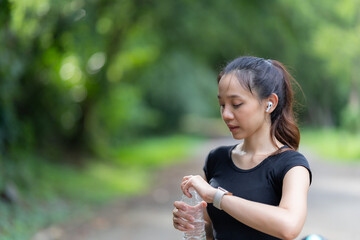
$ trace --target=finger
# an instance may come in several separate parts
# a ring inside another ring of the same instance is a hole
[[[186,190],[186,186],[189,182],[189,180],[187,179],[183,181],[182,180],[181,186],[180,186],[182,191],[185,192]]]
[[[193,177],[193,175],[188,175],[183,177],[183,181],[186,180],[191,179],[189,178]]]
[[[175,201],[173,205],[174,205],[174,207],[183,211],[185,211],[189,208],[187,208],[187,204],[181,201]]]
[[[189,189],[191,186],[189,183],[189,181],[186,181],[181,184],[181,189],[184,194],[189,198],[193,197],[192,196],[189,191]]]
[[[201,211],[205,209],[207,207],[207,203],[205,201],[201,201],[200,203],[194,206],[194,208],[196,211],[201,210]]]
[[[183,177],[182,184],[180,185],[186,185],[193,177],[194,176],[191,175]]]
[[[183,189],[182,189],[184,194],[189,198],[192,198],[192,196],[190,192],[189,193],[190,188],[194,188],[193,185],[192,181],[189,179],[189,181],[187,181],[183,187]]]
[[[193,176],[185,176],[182,180],[182,185],[187,183],[192,177]]]
[[[173,226],[175,227],[175,228],[181,231],[185,232],[189,231],[194,230],[194,226],[189,224],[188,224],[185,226],[178,224]]]
[[[186,185],[188,181],[186,180],[182,182],[180,186],[182,191],[184,191],[185,185]]]
[[[173,211],[173,216],[177,218],[180,218],[188,222],[194,222],[195,220],[195,219],[192,215],[187,213],[184,211],[180,210],[176,208]]]
[[[176,225],[175,223],[174,227],[179,230],[184,232],[188,231],[185,227],[181,225]]]
[[[175,228],[181,231],[187,231],[192,230],[196,227],[190,223],[186,221],[181,218],[174,217],[173,220],[173,224]]]
[[[174,221],[173,225],[175,228],[181,231],[188,231],[186,227],[182,225],[175,222]]]

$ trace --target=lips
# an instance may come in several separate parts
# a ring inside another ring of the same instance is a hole
[[[230,131],[232,132],[239,128],[238,126],[231,125],[227,125]]]

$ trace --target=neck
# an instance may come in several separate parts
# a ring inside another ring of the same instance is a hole
[[[265,124],[253,134],[250,136],[244,139],[244,141],[241,147],[241,150],[252,155],[257,155],[268,154],[273,152],[277,150],[281,145],[281,143],[275,139],[275,144],[278,146],[274,146],[274,142],[272,141],[272,137],[270,131],[271,124]]]

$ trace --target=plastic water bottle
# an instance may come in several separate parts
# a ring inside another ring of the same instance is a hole
[[[191,206],[192,207],[188,207],[187,213],[194,217],[194,222],[190,223],[196,227],[192,230],[185,232],[184,231],[183,240],[206,240],[205,224],[203,214],[203,205],[202,207],[201,203],[203,200],[197,192],[192,188],[190,188],[189,191],[192,196],[192,198],[188,198],[187,196],[183,194],[181,201]]]

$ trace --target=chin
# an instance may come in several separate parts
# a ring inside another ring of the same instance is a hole
[[[244,139],[244,136],[243,136],[239,134],[232,134],[233,139],[240,140]]]

